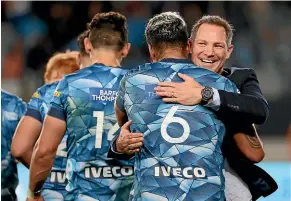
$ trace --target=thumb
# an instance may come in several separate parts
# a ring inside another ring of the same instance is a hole
[[[130,120],[126,122],[121,128],[122,129],[130,131],[130,125],[132,124],[132,120]]]
[[[180,73],[178,73],[178,76],[185,81],[192,81],[195,80],[191,77],[187,75]]]

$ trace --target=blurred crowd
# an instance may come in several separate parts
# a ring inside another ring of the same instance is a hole
[[[123,63],[124,67],[131,68],[149,60],[144,34],[145,25],[149,17],[164,11],[179,11],[189,26],[189,30],[197,19],[206,14],[217,14],[225,18],[234,25],[235,31],[234,41],[235,49],[227,65],[232,66],[254,68],[259,76],[260,84],[264,94],[267,98],[271,105],[271,123],[266,127],[266,131],[272,132],[274,123],[272,119],[282,122],[281,131],[275,131],[282,133],[289,123],[291,112],[281,112],[287,109],[291,110],[290,104],[291,100],[291,78],[291,70],[289,66],[291,62],[291,2],[285,2],[215,2],[193,2],[155,1],[151,2],[129,1],[125,2],[109,1],[100,1],[86,2],[82,1],[68,2],[10,1],[1,1],[1,53],[2,88],[21,96],[24,100],[28,100],[35,89],[43,84],[43,75],[44,65],[52,54],[58,51],[77,50],[77,36],[86,29],[86,24],[96,13],[104,11],[119,11],[127,17],[129,28],[129,40],[132,45],[129,55]]]

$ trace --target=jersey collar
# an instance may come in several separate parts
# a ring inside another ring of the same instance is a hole
[[[169,58],[164,58],[166,59],[162,59],[162,60],[158,62],[162,62],[177,63],[185,63],[190,64],[188,63],[193,64],[193,63],[191,60],[187,59],[183,59]]]

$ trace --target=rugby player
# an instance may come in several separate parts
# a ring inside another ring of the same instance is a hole
[[[123,125],[128,119],[132,121],[131,130],[137,132],[144,133],[143,145],[135,156],[135,176],[132,200],[214,200],[224,201],[223,157],[221,151],[222,141],[225,134],[225,129],[223,124],[212,111],[200,105],[192,106],[184,106],[177,104],[166,104],[153,92],[159,81],[182,81],[177,74],[181,73],[186,74],[194,78],[201,84],[232,92],[237,92],[236,86],[227,79],[209,70],[195,66],[187,57],[189,52],[187,28],[185,21],[177,13],[166,12],[158,15],[149,20],[145,33],[151,58],[153,63],[139,66],[138,70],[133,70],[122,79],[115,107],[119,125]],[[139,145],[133,145],[126,147],[130,150],[136,149]]]
[[[59,81],[64,76],[79,70],[79,66],[76,55],[72,52],[67,53],[59,53],[51,57],[46,66],[46,71],[44,75],[45,84],[36,91],[29,102],[27,111],[17,127],[12,143],[12,153],[14,157],[21,162],[29,169],[33,148],[39,137],[44,119],[50,107],[50,102],[52,98]],[[66,194],[65,185],[66,187],[66,181],[65,172],[67,160],[67,151],[66,143],[67,135],[65,135],[61,143],[58,147],[52,170],[44,185],[41,193],[46,201],[63,201]],[[28,192],[29,197],[33,195]]]
[[[228,78],[235,83],[242,93],[231,93],[213,88],[209,88],[209,96],[207,101],[202,99],[204,85],[203,87],[192,78],[186,75],[180,75],[186,81],[182,83],[171,83],[167,82],[159,83],[160,87],[156,88],[157,95],[164,97],[165,102],[173,103],[177,102],[186,105],[193,105],[200,104],[204,102],[204,106],[212,109],[225,124],[227,132],[226,138],[224,139],[223,154],[227,159],[225,162],[226,189],[225,189],[227,200],[243,201],[254,200],[261,196],[266,196],[274,192],[277,188],[275,181],[263,170],[253,164],[261,161],[264,157],[264,152],[261,140],[252,124],[261,124],[265,122],[269,113],[269,107],[267,102],[260,89],[258,80],[255,71],[249,68],[238,68],[234,67],[228,68],[224,67],[225,61],[230,57],[234,47],[232,44],[233,32],[232,26],[224,19],[218,16],[209,15],[211,16],[204,16],[196,22],[193,26],[190,39],[191,45],[190,49],[192,60],[195,64],[204,67],[220,74]]]
[[[3,90],[1,90],[1,200],[10,201],[16,201],[17,197],[15,191],[18,184],[18,179],[17,166],[16,161],[11,154],[11,145],[13,136],[18,123],[26,110],[26,103],[18,97]]]
[[[123,201],[128,200],[129,192],[131,188],[133,180],[133,167],[122,161],[107,158],[110,141],[119,129],[114,112],[114,104],[119,86],[120,81],[126,71],[120,68],[120,64],[123,58],[127,56],[130,46],[128,42],[128,34],[126,17],[116,12],[97,13],[88,25],[89,31],[89,36],[85,40],[85,49],[90,55],[93,65],[84,68],[77,72],[64,78],[58,85],[53,99],[51,103],[51,107],[45,119],[39,142],[36,147],[31,163],[29,189],[33,192],[37,192],[41,190],[44,182],[52,166],[53,158],[57,151],[57,149],[67,129],[68,135],[67,141],[68,151],[67,156],[68,160],[66,173],[68,180],[68,185],[66,189],[70,192],[64,200],[71,200],[86,201],[90,200]]]
[[[85,47],[85,43],[84,42],[86,38],[88,38],[90,32],[88,31],[90,30],[87,30],[83,32],[78,36],[77,41],[79,49],[79,55],[78,53],[80,68],[82,68],[92,65],[92,60],[91,62],[90,56],[86,51]]]

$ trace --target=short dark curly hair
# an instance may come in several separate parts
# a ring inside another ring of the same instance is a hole
[[[146,27],[145,32],[147,43],[153,47],[154,48],[178,47],[182,48],[186,48],[187,47],[188,35],[187,26],[183,18],[176,12],[164,12],[162,13],[157,15],[150,19]]]
[[[89,31],[89,37],[88,37],[94,48],[102,47],[103,46],[112,47],[116,49],[118,51],[122,49],[128,41],[128,35],[127,20],[125,16],[117,12],[107,12],[103,13],[99,13],[94,16],[90,23],[86,24]]]

